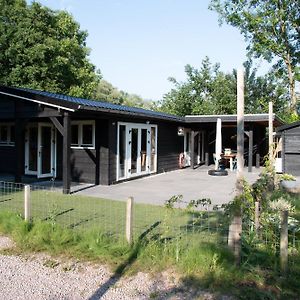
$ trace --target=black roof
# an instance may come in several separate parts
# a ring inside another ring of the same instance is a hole
[[[180,122],[184,121],[184,118],[175,115],[154,111],[141,108],[125,106],[126,105],[119,105],[107,102],[91,100],[65,95],[59,94],[43,91],[26,88],[6,87],[0,86],[0,93],[8,95],[14,96],[28,100],[37,101],[45,104],[60,105],[62,108],[71,109],[75,111],[80,110],[89,110],[105,112],[134,115],[144,117],[154,118],[159,119],[163,119]]]
[[[219,118],[225,123],[236,123],[237,121],[237,117],[236,113],[231,115],[189,115],[185,117],[185,121],[188,123],[216,123],[218,118]],[[266,113],[262,113],[260,114],[245,114],[244,117],[244,121],[247,122],[260,122],[264,123],[268,122],[269,116],[270,115]],[[273,115],[273,122],[278,126],[284,124],[284,123],[279,117],[274,114]]]
[[[114,113],[140,117],[171,121],[183,123],[210,123],[217,122],[217,118],[221,118],[222,122],[237,122],[237,115],[190,115],[183,117],[156,111],[122,105],[119,105],[107,102],[91,100],[43,91],[26,88],[8,87],[0,86],[0,94],[8,95],[9,96],[39,103],[50,106],[54,106],[60,108],[73,111],[79,111],[83,110],[107,113]],[[245,114],[245,122],[261,122],[265,124],[268,122],[268,114]],[[273,113],[273,121],[277,127],[285,123]]]
[[[286,124],[282,126],[278,127],[276,131],[279,132],[290,129],[292,129],[292,128],[300,126],[300,121],[298,121],[288,124]]]

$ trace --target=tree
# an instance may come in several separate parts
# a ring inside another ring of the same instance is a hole
[[[289,111],[288,102],[289,98],[288,89],[285,81],[275,76],[274,72],[269,72],[262,76],[257,76],[257,69],[253,68],[252,61],[248,61],[244,63],[245,73],[245,109],[246,113],[264,113],[268,111],[268,104],[271,100],[273,103],[273,108],[275,113],[286,119],[289,117]],[[236,70],[233,71],[236,77]]]
[[[153,108],[153,102],[151,101],[145,100],[141,97],[135,94],[131,94],[124,91],[118,89],[106,80],[102,79],[99,83],[96,89],[95,97],[93,97],[97,100],[114,103],[115,104],[131,106],[144,108],[149,109]]]
[[[208,57],[206,57],[201,64],[201,68],[197,69],[189,65],[185,65],[185,71],[187,78],[187,82],[179,82],[174,78],[169,78],[170,81],[174,83],[175,87],[168,93],[164,97],[160,104],[160,109],[166,112],[177,114],[182,116],[192,114],[229,114],[235,112],[235,104],[236,98],[235,85],[236,85],[234,76],[231,74],[225,74],[219,70],[219,64],[212,65]]]
[[[274,68],[281,77],[287,74],[290,96],[290,107],[293,112],[297,114],[297,99],[295,89],[295,81],[299,76],[300,46],[300,17],[299,0],[211,0],[210,8],[218,12],[220,17],[220,22],[225,21],[229,24],[238,28],[248,42],[247,50],[249,51],[249,55],[257,58],[261,57],[265,59],[269,62],[275,62]]]
[[[93,97],[97,85],[101,74],[95,72],[95,67],[90,62],[88,58],[89,50],[86,46],[86,41],[87,33],[81,30],[79,25],[67,11],[54,11],[35,2],[28,6],[25,0],[0,0],[0,84],[11,86],[19,86],[50,91],[60,93],[81,97],[89,98]]]
[[[234,70],[230,73],[221,72],[219,64],[212,65],[207,57],[202,62],[201,68],[197,69],[189,65],[184,68],[188,79],[184,82],[179,82],[172,78],[169,79],[173,82],[175,86],[170,92],[166,94],[160,104],[159,109],[163,111],[183,116],[191,114],[232,114],[236,113],[236,85],[237,71]],[[274,105],[274,112],[285,118],[287,117],[287,112],[288,90],[285,82],[277,78],[272,71],[263,76],[257,76],[257,71],[252,65],[251,61],[244,62],[245,74],[245,113],[264,113],[268,111],[268,104],[271,100]]]

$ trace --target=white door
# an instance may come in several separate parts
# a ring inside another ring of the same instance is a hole
[[[127,178],[138,176],[150,173],[150,158],[151,160],[150,145],[151,141],[150,140],[151,128],[150,130],[149,126],[138,125],[127,126],[127,168],[128,166],[127,173]]]
[[[56,136],[55,131],[52,125],[44,123],[38,123],[40,124],[30,125],[27,127],[25,139],[25,174],[30,175],[35,175],[39,178],[50,177],[56,177]]]
[[[118,123],[118,146],[117,180],[120,180],[148,174],[156,172],[156,161],[157,157],[156,152],[156,132],[157,128],[156,125],[137,124],[125,123]]]
[[[55,157],[55,132],[53,126],[50,124],[41,124],[40,122],[38,133],[38,178],[49,177],[53,177],[55,173],[55,163],[54,165]]]
[[[37,175],[38,171],[38,126],[36,125],[31,124],[27,126],[25,136],[25,174],[28,175]]]

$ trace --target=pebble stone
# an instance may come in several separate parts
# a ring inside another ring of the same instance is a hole
[[[156,276],[140,272],[134,276],[118,278],[114,277],[108,267],[101,265],[84,262],[63,258],[54,258],[44,254],[20,255],[22,256],[0,254],[0,300],[74,300],[85,299],[92,300],[101,299],[105,300],[166,299],[215,299],[214,295],[210,293],[202,291],[191,292],[189,289],[179,288],[180,284],[177,278],[170,271],[159,274]],[[0,236],[0,250],[6,249],[15,245],[8,237]]]

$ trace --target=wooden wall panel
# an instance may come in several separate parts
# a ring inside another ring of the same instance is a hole
[[[0,173],[6,173],[15,174],[16,172],[16,151],[15,147],[9,146],[0,146]],[[24,164],[23,167],[24,169]]]

